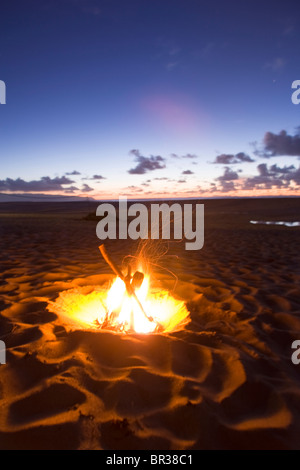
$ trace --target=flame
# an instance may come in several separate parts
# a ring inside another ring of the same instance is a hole
[[[61,292],[56,301],[49,303],[48,310],[58,314],[70,323],[78,327],[92,329],[106,328],[125,333],[133,332],[144,334],[158,332],[168,332],[180,330],[189,322],[189,312],[186,307],[184,301],[175,299],[167,290],[150,289],[150,275],[145,275],[141,287],[135,291],[137,299],[127,293],[125,283],[117,276],[108,290],[98,287],[79,287]]]

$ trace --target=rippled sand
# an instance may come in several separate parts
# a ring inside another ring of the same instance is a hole
[[[298,220],[300,200],[214,201],[205,202],[205,248],[196,252],[184,251],[184,243],[170,243],[167,252],[164,245],[152,246],[149,252],[154,257],[153,276],[156,285],[169,289],[185,301],[191,314],[191,322],[181,332],[152,335],[122,335],[107,331],[92,331],[72,328],[59,316],[48,310],[49,301],[54,301],[63,290],[87,286],[107,286],[113,277],[99,253],[94,220],[83,220],[83,216],[96,209],[93,203],[43,204],[0,204],[0,259],[1,267],[0,290],[1,299],[0,336],[7,346],[7,363],[0,365],[0,449],[299,449],[300,415],[300,365],[293,365],[291,343],[300,337],[300,228],[271,225],[252,225],[249,220]],[[110,242],[106,245],[114,259],[121,262],[126,254],[135,254],[138,245],[132,242]],[[176,285],[171,271],[179,277]]]

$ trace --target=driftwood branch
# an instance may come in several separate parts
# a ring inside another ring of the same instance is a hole
[[[142,283],[144,276],[143,274],[137,271],[131,279],[130,270],[128,276],[124,276],[122,272],[119,268],[113,261],[108,254],[103,243],[98,247],[104,259],[111,268],[112,270],[125,284],[128,295],[133,297],[137,303],[140,309],[145,316],[150,322],[154,321],[153,317],[148,315],[145,311],[142,305],[135,292],[135,288],[139,288]]]

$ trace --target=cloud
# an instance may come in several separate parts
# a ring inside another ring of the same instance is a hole
[[[182,175],[191,175],[195,173],[190,170],[184,170],[182,173]]]
[[[129,170],[128,171],[129,174],[144,174],[149,171],[153,171],[159,169],[163,169],[167,167],[164,163],[165,159],[163,157],[159,156],[155,156],[145,157],[140,154],[139,150],[135,149],[134,149],[130,151],[131,152],[129,153],[135,155],[135,159],[138,163],[136,167]]]
[[[240,152],[236,154],[222,154],[218,155],[213,163],[216,164],[232,164],[246,162],[254,162],[255,160],[253,159],[248,155],[243,152]]]
[[[74,176],[77,175],[81,175],[81,173],[75,170],[74,171],[65,173],[65,175],[73,176],[74,174]]]
[[[169,71],[171,71],[179,65],[179,61],[171,61],[166,64],[166,69]]]
[[[188,153],[184,155],[180,156],[178,154],[172,153],[171,156],[172,158],[181,159],[197,159],[198,157],[197,155]]]
[[[222,184],[222,192],[226,192],[233,191],[236,189],[235,184],[234,185],[233,181],[223,181]]]
[[[267,131],[264,136],[261,148],[258,148],[257,142],[252,142],[253,152],[257,157],[268,158],[279,156],[293,156],[300,157],[300,127],[299,125],[294,135],[289,135],[286,130],[281,130],[278,134]],[[247,154],[243,152],[240,152],[236,154],[219,154],[212,163],[215,164],[221,164],[225,165],[249,162],[253,162],[256,161]]]
[[[81,189],[82,192],[89,192],[95,190],[92,188],[88,185],[87,184],[83,184],[82,188]]]
[[[233,171],[230,167],[226,167],[225,166],[223,175],[222,175],[215,179],[217,181],[221,184],[220,185],[217,190],[217,191],[226,192],[233,191],[236,189],[235,185],[233,181],[239,179],[238,173],[235,171]],[[212,186],[211,184],[211,191],[215,191],[216,187],[214,183]]]
[[[283,69],[286,63],[286,61],[281,57],[277,57],[272,60],[272,61],[265,63],[264,67],[265,69],[269,69],[275,72]]]
[[[88,181],[94,180],[92,181],[96,180],[100,180],[107,179],[101,175],[98,175],[96,174],[91,177],[82,177],[81,180],[90,180]]]
[[[276,165],[272,165],[269,167],[264,163],[257,165],[257,169],[259,174],[253,177],[248,177],[244,183],[243,189],[271,189],[274,185],[278,188],[286,188],[291,187],[291,182],[293,182],[297,185],[300,185],[300,168],[297,169],[292,165],[281,168]]]
[[[92,178],[89,179],[94,180],[100,180],[107,179],[101,175],[94,174]]]
[[[158,59],[162,60],[165,67],[168,71],[170,71],[180,65],[180,59],[181,47],[177,47],[179,46],[173,44],[169,41],[167,41],[159,39],[157,43],[159,50],[158,54],[156,55],[156,59]]]
[[[293,170],[295,170],[295,169],[294,165],[286,166],[282,168],[278,167],[277,164],[273,164],[270,168],[270,171],[273,173],[279,173],[284,174],[289,173]]]
[[[0,191],[8,191],[15,192],[19,191],[26,192],[36,192],[43,191],[41,192],[54,191],[61,191],[67,189],[62,186],[74,183],[74,181],[66,177],[66,176],[51,178],[47,176],[43,176],[40,180],[36,180],[26,181],[20,178],[15,179],[7,178],[4,180],[0,180]]]
[[[181,179],[176,182],[178,183],[186,183],[186,181],[187,180]]]
[[[295,156],[300,157],[300,138],[299,127],[297,132],[294,136],[288,135],[286,131],[282,130],[279,134],[275,134],[271,132],[266,132],[264,136],[263,143],[264,147],[262,151],[258,151],[256,152],[259,156],[268,158],[278,156]]]
[[[141,155],[139,150],[137,149],[134,149],[130,150],[129,154],[131,154],[137,157],[141,157],[139,156]]]
[[[143,188],[142,190],[140,187],[133,185],[129,185],[131,186],[127,186],[127,187],[123,189],[130,190],[136,192],[143,192]]]
[[[295,184],[300,186],[300,166],[298,169],[288,174],[287,180],[288,179],[290,181],[295,181],[293,182],[297,183]]]
[[[72,194],[79,190],[77,187],[73,186],[70,187],[66,188],[68,189],[65,189],[64,193],[68,194]]]
[[[220,181],[220,182],[236,180],[239,178],[238,173],[230,169],[232,168],[228,167],[225,167],[224,172],[225,173],[217,178],[216,177],[216,181]]]
[[[257,166],[257,170],[259,171],[260,176],[264,177],[269,176],[269,172],[267,168],[267,165],[265,164],[260,164]]]

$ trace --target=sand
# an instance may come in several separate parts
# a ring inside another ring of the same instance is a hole
[[[71,327],[61,316],[49,311],[49,302],[54,301],[66,289],[107,286],[114,276],[99,253],[94,220],[83,220],[84,216],[95,210],[96,203],[4,203],[0,205],[0,259],[1,267],[0,290],[0,339],[5,341],[7,349],[6,364],[0,365],[0,449],[150,449],[154,450],[211,449],[300,449],[300,366],[291,362],[291,343],[300,338],[300,256],[299,243],[300,227],[253,225],[249,220],[299,220],[300,199],[205,201],[205,240],[203,249],[193,252],[184,251],[184,244],[154,245],[151,249],[157,265],[153,267],[153,278],[157,286],[169,289],[187,304],[191,320],[181,331],[165,334],[124,334]],[[107,248],[117,261],[137,250],[137,242],[108,241]],[[176,285],[172,273],[178,276]]]

